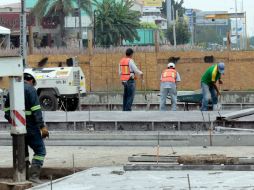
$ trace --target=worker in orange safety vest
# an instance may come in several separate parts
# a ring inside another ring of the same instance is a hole
[[[141,79],[143,79],[143,72],[138,69],[133,59],[132,58],[134,53],[133,49],[129,48],[126,51],[126,56],[120,60],[119,67],[119,71],[120,79],[124,88],[123,101],[123,111],[129,111],[133,110],[131,109],[135,94],[136,83],[135,81],[137,77],[137,75],[140,75]]]
[[[176,83],[181,81],[180,75],[179,74],[175,69],[175,64],[171,62],[169,63],[168,64],[168,68],[163,71],[161,77],[160,96],[160,109],[161,111],[165,111],[167,110],[166,105],[166,101],[168,94],[171,98],[171,109],[172,111],[176,111],[177,97]]]

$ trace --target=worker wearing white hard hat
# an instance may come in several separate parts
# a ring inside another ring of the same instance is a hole
[[[176,84],[181,81],[179,73],[177,72],[175,68],[175,64],[173,62],[169,62],[171,63],[168,63],[167,68],[162,73],[161,77],[160,94],[160,109],[161,111],[165,111],[167,110],[166,105],[166,101],[168,94],[171,98],[171,109],[172,111],[176,111],[177,107],[177,93]]]

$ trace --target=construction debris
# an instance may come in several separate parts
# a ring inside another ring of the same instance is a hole
[[[159,156],[159,162],[157,163],[157,155],[134,155],[128,158],[129,163],[124,166],[124,171],[151,170],[157,170],[161,171],[170,170],[219,170],[252,171],[254,170],[254,158],[244,157],[228,157],[223,154],[200,154],[196,155],[192,155],[170,156]]]
[[[247,116],[252,115],[254,114],[254,108],[249,108],[251,109],[248,109],[237,111],[231,113],[223,114],[218,117],[217,118],[218,121],[231,121],[235,119]]]

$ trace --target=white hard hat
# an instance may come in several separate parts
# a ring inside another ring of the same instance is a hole
[[[24,80],[31,81],[29,80],[33,80],[33,85],[36,86],[37,82],[33,72],[32,69],[28,68],[27,67],[24,71]]]
[[[168,68],[171,68],[169,67],[174,68],[175,68],[175,64],[171,62],[169,63],[168,64]]]

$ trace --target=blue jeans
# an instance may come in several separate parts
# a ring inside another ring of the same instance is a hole
[[[135,85],[135,80],[129,80],[127,81],[122,83],[124,87],[123,102],[123,111],[130,111],[133,109],[131,109],[133,102],[135,94],[135,89],[136,83]]]
[[[214,87],[212,86],[210,86],[202,82],[201,81],[202,97],[203,95],[202,102],[201,111],[207,111],[208,109],[208,103],[210,99],[211,96],[212,105],[213,105],[217,104],[218,100],[216,91]]]
[[[177,97],[177,93],[176,88],[161,88],[160,91],[160,111],[165,111],[167,110],[166,106],[166,102],[167,96],[168,94],[171,98],[171,109],[172,111],[176,111]]]
[[[33,129],[27,128],[27,133],[25,137],[25,151],[26,159],[29,160],[29,156],[28,145],[34,152],[34,153],[32,161],[32,165],[36,165],[42,167],[43,165],[44,160],[46,153],[45,145],[43,139],[42,139],[39,127],[35,126],[33,126]]]

